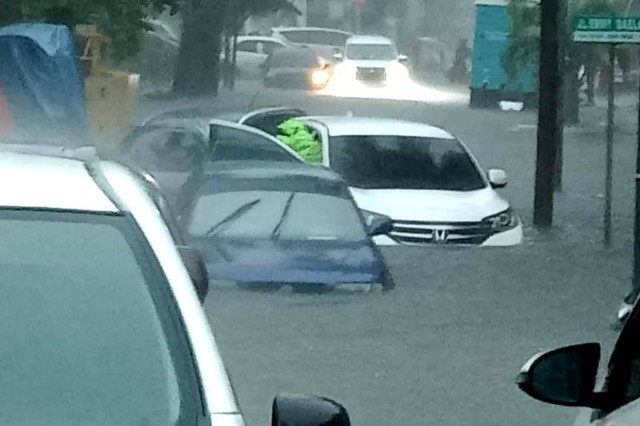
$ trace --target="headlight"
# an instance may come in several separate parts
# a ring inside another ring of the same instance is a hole
[[[357,72],[357,66],[349,61],[344,61],[335,66],[334,71],[334,78],[341,80],[355,80]]]
[[[365,210],[361,210],[362,213],[365,219],[367,226],[371,226],[374,221],[380,222],[392,220],[387,216],[382,214],[369,211]]]
[[[330,78],[329,70],[323,69],[314,69],[311,74],[311,83],[314,88],[321,88],[325,86],[328,82]]]
[[[497,233],[506,231],[514,228],[518,226],[519,221],[518,217],[517,217],[510,208],[498,214],[493,215],[483,219],[483,222],[491,226],[491,233]]]
[[[386,70],[387,76],[387,80],[391,83],[406,83],[409,79],[409,72],[407,68],[402,64],[397,62],[393,62]]]

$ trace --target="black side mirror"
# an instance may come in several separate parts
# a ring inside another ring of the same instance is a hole
[[[199,251],[191,247],[185,246],[178,246],[178,250],[185,266],[194,285],[199,298],[202,303],[205,301],[209,288],[209,278],[205,263]]]
[[[370,218],[368,222],[368,232],[371,237],[376,236],[389,234],[393,228],[393,223],[391,219],[385,216],[379,215],[375,215]]]
[[[272,426],[350,426],[350,418],[345,408],[335,401],[322,397],[304,395],[282,394],[276,397],[273,403],[272,412]]]
[[[536,355],[525,364],[518,376],[517,383],[521,390],[537,400],[557,405],[576,407],[600,408],[594,391],[600,358],[600,346],[597,342],[579,345],[571,346]]]

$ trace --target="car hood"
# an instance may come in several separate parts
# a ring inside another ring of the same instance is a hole
[[[289,241],[209,238],[197,240],[193,244],[202,251],[211,279],[250,282],[306,283],[326,284],[330,285],[350,283],[380,283],[384,275],[385,267],[383,260],[375,247],[367,241],[359,242],[313,241]]]
[[[471,191],[412,190],[396,189],[366,189],[350,188],[357,204],[361,209],[386,215],[395,220],[419,221],[428,222],[477,222],[488,216],[502,212],[508,208],[509,204],[497,194],[495,190],[489,187],[479,190]]]

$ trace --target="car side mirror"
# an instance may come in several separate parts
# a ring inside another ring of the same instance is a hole
[[[517,383],[521,390],[537,400],[557,405],[576,407],[583,407],[600,408],[594,391],[600,358],[600,346],[597,342],[566,347],[534,356],[523,366],[517,378]]]
[[[185,266],[194,285],[200,301],[202,304],[205,300],[209,289],[209,278],[205,263],[199,251],[191,247],[185,246],[178,246],[178,250]]]
[[[333,58],[338,61],[342,61],[344,58],[344,56],[342,52],[334,52],[333,54]]]
[[[488,178],[490,183],[493,188],[504,188],[508,182],[508,178],[507,174],[504,170],[500,169],[490,169],[488,172]]]
[[[368,228],[369,236],[373,237],[376,236],[389,234],[392,230],[393,226],[392,220],[388,217],[375,215],[371,217],[368,224]]]
[[[400,54],[398,57],[398,61],[401,62],[408,62],[409,60],[408,56],[403,54]]]
[[[346,409],[338,403],[327,398],[314,396],[287,394],[282,394],[277,396],[274,400],[272,408],[272,426],[350,426],[350,419]]]

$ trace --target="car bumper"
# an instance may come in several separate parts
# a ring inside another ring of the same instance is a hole
[[[496,247],[505,246],[513,246],[521,244],[523,240],[523,232],[522,223],[519,221],[518,225],[514,228],[510,230],[495,234],[486,239],[485,241],[477,246],[492,246]],[[386,235],[373,237],[374,243],[379,246],[399,246],[403,245],[416,246],[439,246],[435,243],[419,244],[411,244],[401,243]],[[443,246],[458,246],[457,244],[451,243],[443,244]]]

